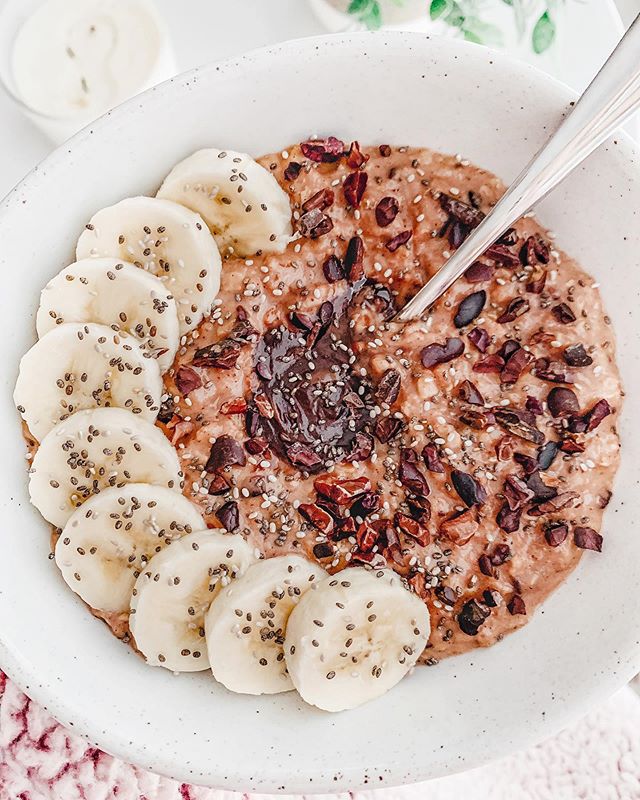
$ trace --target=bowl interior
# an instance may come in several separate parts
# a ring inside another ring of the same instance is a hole
[[[0,491],[2,554],[0,561],[0,664],[22,687],[60,719],[108,751],[151,770],[192,782],[242,790],[323,792],[417,781],[473,766],[549,735],[625,682],[640,664],[640,643],[635,623],[640,613],[640,526],[631,506],[639,484],[633,463],[640,455],[640,429],[633,416],[640,382],[639,318],[640,178],[637,155],[626,140],[611,141],[586,162],[540,209],[539,216],[600,283],[617,335],[627,400],[621,422],[624,450],[615,493],[605,521],[605,552],[599,557],[587,552],[579,568],[526,627],[497,646],[418,670],[385,698],[346,714],[326,715],[302,704],[294,694],[260,698],[231,695],[206,675],[177,677],[148,667],[109,634],[68,591],[49,559],[48,528],[28,504],[25,453],[11,396],[19,356],[32,344],[38,293],[49,278],[72,259],[75,240],[93,211],[129,195],[153,192],[173,163],[197,148],[212,145],[262,154],[315,134],[378,143],[423,145],[463,155],[510,181],[568,110],[571,92],[536,71],[483,48],[411,34],[363,35],[293,42],[177,78],[116,110],[49,158],[4,201],[0,210],[0,265],[7,279],[0,300],[3,335],[0,341],[1,378]]]

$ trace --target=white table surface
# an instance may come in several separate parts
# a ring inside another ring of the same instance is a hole
[[[279,19],[278,36],[279,40],[325,32],[310,11],[306,0],[201,0],[155,0],[168,22],[173,35],[178,64],[181,70],[209,61],[221,59],[274,41],[273,30],[264,25],[265,5]],[[0,197],[4,196],[25,174],[51,151],[51,144],[22,114],[9,98],[0,90]],[[627,25],[640,10],[640,0],[615,0]],[[237,35],[238,7],[236,3],[242,4],[242,35]],[[194,16],[194,25],[186,24],[185,18],[191,12]]]

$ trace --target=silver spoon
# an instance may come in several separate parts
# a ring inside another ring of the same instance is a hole
[[[574,109],[524,170],[517,178],[483,221],[467,238],[442,267],[397,315],[394,320],[404,322],[418,318],[466,271],[471,264],[513,224],[541,200],[616,130],[640,105],[640,19],[639,15],[580,99]]]

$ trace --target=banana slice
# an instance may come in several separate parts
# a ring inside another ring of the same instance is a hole
[[[126,262],[113,258],[83,259],[67,267],[49,282],[42,292],[36,321],[38,336],[42,337],[58,325],[75,322],[100,323],[128,333],[135,337],[145,354],[156,359],[163,374],[171,366],[179,345],[179,327],[175,300],[158,278]]]
[[[221,260],[216,243],[202,218],[188,209],[167,200],[140,196],[126,199],[95,214],[80,237],[76,249],[76,259],[110,256],[131,262],[162,280],[165,288],[176,299],[181,335],[196,327],[208,311],[219,290],[220,284]]]
[[[19,373],[14,392],[14,400],[31,433],[40,442],[55,425],[78,411],[98,407],[121,407],[142,418],[152,421],[158,416],[163,389],[159,367],[155,360],[145,357],[135,339],[103,325],[70,323],[55,328],[38,341],[21,359]]]
[[[147,663],[176,671],[199,671],[209,668],[209,660],[204,637],[204,617],[213,599],[233,579],[241,575],[256,560],[252,547],[239,535],[204,530],[185,536],[153,557],[136,582],[131,601],[130,627],[138,648],[145,656]]]
[[[305,595],[290,616],[284,645],[288,670],[293,684],[305,701],[327,711],[339,711],[354,708],[384,694],[402,679],[415,663],[426,645],[430,631],[429,613],[425,604],[403,586],[399,576],[389,570],[366,570],[362,568],[350,568],[325,579],[312,591]]]
[[[50,523],[62,528],[74,511],[90,497],[109,487],[123,487],[126,483],[136,482],[168,487],[178,494],[183,484],[183,476],[177,454],[161,430],[151,423],[125,410],[113,408],[80,411],[52,429],[42,441],[32,462],[29,487],[31,502]]]
[[[55,547],[55,560],[66,582],[91,608],[107,613],[119,613],[128,611],[136,579],[152,558],[183,536],[205,527],[205,522],[195,506],[183,496],[163,487],[137,483],[118,488],[108,489],[92,497],[69,518]]]
[[[223,253],[233,253],[240,256],[252,256],[259,250],[283,252],[292,235],[290,200],[272,174],[244,153],[206,148],[195,153],[175,166],[159,189],[158,196],[177,202],[199,213],[208,224]]]
[[[271,694],[287,691],[293,688],[287,672],[283,649],[287,621],[292,610],[306,591],[326,576],[326,572],[316,564],[298,556],[286,556],[263,560],[250,567],[244,575],[219,594],[212,603],[205,617],[205,632],[211,669],[215,678],[232,691],[247,694]]]

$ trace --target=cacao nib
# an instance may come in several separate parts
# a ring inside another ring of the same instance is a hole
[[[569,366],[580,367],[590,366],[593,362],[593,358],[590,357],[582,344],[575,344],[566,348],[563,353],[563,359]]]
[[[529,514],[533,516],[539,516],[544,514],[556,512],[568,507],[576,507],[580,502],[580,496],[575,492],[569,491],[557,495],[557,496],[537,506],[529,511]]]
[[[491,564],[494,566],[502,566],[511,556],[511,548],[506,544],[497,544],[494,548],[492,553],[490,556]]]
[[[346,479],[333,475],[329,474],[318,477],[314,481],[314,488],[318,493],[327,497],[340,505],[344,505],[349,503],[359,496],[371,490],[371,484],[369,479],[364,476],[357,478]]]
[[[452,587],[446,586],[440,586],[435,589],[435,593],[437,597],[441,602],[447,606],[453,607],[457,600],[457,595],[455,591]]]
[[[525,482],[515,475],[511,475],[506,478],[503,490],[505,498],[510,509],[514,511],[522,507],[534,496],[534,491]]]
[[[526,607],[523,598],[519,595],[515,593],[507,605],[508,610],[511,615],[526,615]]]
[[[245,448],[249,453],[253,455],[257,455],[265,452],[268,448],[268,442],[265,438],[261,437],[255,437],[251,438],[245,442]]]
[[[341,260],[336,255],[331,255],[323,262],[323,273],[328,283],[334,283],[346,278]]]
[[[333,205],[335,198],[334,192],[328,188],[324,188],[313,195],[302,204],[302,212],[305,213],[314,209],[318,209],[323,211]]]
[[[255,410],[249,409],[245,416],[245,428],[246,432],[249,437],[254,437],[258,432],[260,428],[260,418],[258,414]]]
[[[157,418],[158,422],[165,424],[169,423],[174,416],[175,402],[172,395],[171,395],[162,401]]]
[[[573,377],[562,362],[551,360],[547,358],[537,358],[535,365],[535,375],[539,378],[550,382],[571,384],[574,382]]]
[[[465,272],[465,277],[468,282],[473,283],[485,282],[492,279],[494,271],[494,267],[485,263],[476,260]]]
[[[554,387],[550,391],[547,397],[547,405],[551,414],[555,418],[565,417],[578,413],[580,409],[580,405],[576,394],[570,389],[558,387]]]
[[[364,243],[360,236],[355,236],[350,239],[348,244],[344,260],[344,269],[349,281],[354,282],[360,279],[364,273],[363,260],[364,262]]]
[[[309,315],[301,312],[294,311],[290,315],[290,319],[292,323],[296,328],[307,331],[312,330],[315,324],[315,319]]]
[[[336,526],[331,535],[332,540],[339,541],[354,536],[356,532],[356,525],[354,519],[350,517],[340,519],[336,522]]]
[[[384,417],[378,417],[374,426],[374,435],[381,443],[385,444],[397,435],[404,427],[402,420],[392,416],[388,416]]]
[[[539,469],[537,460],[527,455],[520,453],[514,453],[514,459],[523,469],[525,476],[530,475],[534,472]]]
[[[484,399],[480,392],[474,383],[468,380],[464,380],[454,388],[457,397],[467,403],[474,405],[484,406]]]
[[[507,246],[511,246],[515,245],[518,241],[518,234],[514,227],[510,227],[500,236],[496,242],[496,244],[502,244]]]
[[[301,164],[297,162],[291,161],[285,169],[284,174],[285,180],[289,182],[293,182],[299,175],[302,168]]]
[[[375,396],[378,402],[389,406],[393,405],[398,398],[401,386],[401,377],[397,370],[390,367],[382,376],[376,388]]]
[[[209,481],[208,494],[212,496],[217,496],[226,494],[229,490],[229,485],[223,476],[219,474],[214,474]]]
[[[496,445],[495,449],[498,460],[502,462],[509,461],[514,455],[514,441],[512,437],[507,435],[501,438]]]
[[[559,449],[563,452],[571,455],[584,452],[585,448],[585,444],[577,441],[574,437],[567,435],[562,441],[559,446]]]
[[[586,415],[585,420],[587,424],[586,432],[590,432],[596,429],[606,417],[612,413],[612,409],[606,399],[599,400]]]
[[[287,448],[287,456],[291,463],[304,469],[313,469],[322,463],[321,457],[309,447],[298,442],[295,442]]]
[[[532,413],[536,416],[540,416],[543,415],[544,411],[542,404],[538,399],[532,396],[527,396],[525,405],[526,409]]]
[[[472,507],[457,513],[441,522],[439,530],[440,535],[446,538],[458,546],[463,546],[468,543],[479,530],[479,525],[476,511]]]
[[[450,246],[454,249],[458,249],[467,237],[470,231],[468,227],[459,222],[455,221],[449,225],[448,234],[448,239]]]
[[[328,535],[333,531],[334,525],[334,521],[332,517],[327,511],[316,504],[301,504],[298,508],[299,513],[316,528],[326,535]]]
[[[490,614],[489,610],[484,608],[474,599],[465,602],[457,618],[458,624],[463,633],[471,636],[475,636]]]
[[[381,156],[384,157],[388,157],[390,156],[392,151],[390,146],[385,144],[383,144],[379,146],[379,151]]]
[[[520,251],[520,259],[523,265],[535,267],[539,264],[549,264],[550,254],[549,246],[538,235],[528,237]]]
[[[359,497],[353,504],[351,507],[350,512],[353,517],[365,519],[364,518],[376,512],[380,509],[381,503],[380,495],[374,492],[367,492]]]
[[[422,365],[426,368],[430,368],[451,361],[460,356],[464,352],[465,346],[463,341],[458,338],[448,338],[444,344],[434,343],[423,348],[421,352],[421,359]]]
[[[478,566],[482,574],[488,577],[496,577],[497,573],[493,567],[490,559],[488,555],[484,554],[479,557],[478,562]]]
[[[498,591],[494,590],[485,590],[483,593],[483,597],[484,603],[487,607],[492,608],[498,607],[501,603],[503,598]]]
[[[228,337],[220,341],[196,350],[192,362],[194,366],[225,369],[231,369],[235,366],[242,348],[256,340],[258,335],[257,330],[245,319],[241,318],[240,311],[243,310],[239,308],[237,321]]]
[[[403,456],[407,451],[403,449],[398,472],[399,481],[407,488],[418,496],[427,497],[430,490],[426,479],[422,472],[417,468],[413,460],[409,460]],[[415,456],[415,451],[411,451]]]
[[[476,227],[485,219],[485,214],[472,206],[445,194],[441,194],[439,200],[442,209],[450,216],[462,224],[472,228]]]
[[[368,523],[364,522],[358,526],[356,533],[356,539],[358,547],[361,553],[370,553],[377,542],[378,538],[378,532],[371,526]]]
[[[353,141],[350,146],[347,158],[347,164],[352,169],[360,169],[369,159],[369,155],[361,152],[360,146],[358,141]]]
[[[394,516],[394,523],[397,528],[405,534],[412,538],[422,546],[426,546],[429,542],[431,537],[428,529],[423,526],[415,520],[408,516],[400,512],[396,512]]]
[[[266,419],[274,419],[275,413],[273,406],[268,398],[265,394],[257,394],[254,399],[256,407],[260,416]]]
[[[313,553],[316,558],[320,560],[330,558],[334,555],[334,550],[332,546],[327,542],[323,542],[315,544],[313,549]]]
[[[526,313],[530,308],[529,303],[524,297],[516,297],[510,301],[503,313],[498,317],[496,321],[501,324],[509,323]]]
[[[437,447],[433,444],[426,444],[422,451],[422,456],[428,471],[436,473],[444,473],[445,471],[444,467],[440,459]]]
[[[508,385],[512,385],[516,383],[524,371],[533,360],[534,356],[528,351],[520,348],[507,359],[504,367],[501,372],[501,382]]]
[[[492,413],[488,411],[477,411],[471,408],[468,408],[460,415],[459,420],[470,427],[479,430],[483,430],[496,421]]]
[[[521,345],[516,341],[512,339],[506,339],[497,354],[506,361],[521,348]]]
[[[598,552],[602,552],[603,537],[592,528],[579,526],[574,529],[574,542],[577,547]]]
[[[255,370],[259,377],[266,381],[272,380],[273,376],[271,370],[267,364],[260,361],[256,366]]]
[[[319,163],[331,163],[337,161],[344,155],[345,149],[345,143],[333,136],[329,136],[328,138],[324,139],[311,140],[301,143],[300,147],[305,157],[312,161]]]
[[[202,382],[199,375],[195,371],[190,368],[182,365],[178,370],[175,377],[175,382],[179,392],[185,397],[192,391],[196,390],[202,386]]]
[[[496,521],[501,530],[507,533],[514,533],[519,529],[522,510],[521,508],[515,509],[511,509],[506,501],[501,507],[496,517]]]
[[[536,444],[542,444],[544,440],[544,434],[535,426],[535,416],[530,412],[526,410],[521,410],[510,407],[495,407],[493,411],[497,423],[505,430],[509,433]]]
[[[399,203],[395,197],[387,196],[378,201],[375,211],[375,215],[377,223],[380,227],[386,227],[392,223],[396,217],[399,211]]]
[[[527,477],[526,482],[527,487],[531,490],[536,501],[541,502],[545,502],[553,499],[559,494],[556,488],[547,485],[543,482],[539,472],[537,471]]]
[[[557,442],[549,440],[544,446],[539,449],[537,459],[537,466],[540,471],[547,471],[553,464],[560,448]]]
[[[462,300],[459,305],[456,313],[454,317],[454,325],[458,328],[462,328],[469,324],[480,315],[485,305],[487,296],[485,290],[480,290],[469,295]]]
[[[205,467],[206,472],[216,472],[235,465],[244,466],[246,463],[246,458],[243,447],[229,435],[221,435],[216,439],[211,448],[209,457]]]
[[[459,470],[452,470],[451,475],[451,480],[454,488],[460,497],[467,506],[481,505],[487,500],[487,494],[485,489],[482,484],[470,475]]]
[[[233,501],[229,501],[220,507],[215,513],[222,526],[229,532],[233,532],[238,529],[240,525],[239,510],[237,502]]]
[[[318,209],[314,209],[302,215],[298,221],[298,229],[302,236],[313,239],[316,239],[330,232],[333,228],[333,222],[331,218]]]
[[[359,207],[363,197],[368,181],[368,176],[366,172],[358,171],[349,174],[346,178],[343,184],[343,193],[348,205],[354,208]]]
[[[612,413],[612,409],[606,400],[602,399],[595,404],[589,412],[582,416],[574,416],[569,419],[569,430],[573,433],[581,433],[590,432],[596,429],[606,417]]]
[[[570,307],[565,302],[551,308],[551,312],[555,318],[557,320],[562,324],[570,324],[576,320],[576,316]]]
[[[508,268],[515,268],[520,266],[519,257],[506,246],[501,244],[493,244],[485,251],[484,256],[491,259],[502,266]]]
[[[548,545],[555,548],[563,544],[569,534],[568,525],[564,522],[555,521],[545,525],[545,539]]]
[[[405,230],[388,240],[386,244],[386,247],[388,251],[393,253],[410,240],[412,236],[412,231],[408,230]]]
[[[525,287],[527,292],[533,294],[541,294],[545,288],[547,277],[547,271],[541,271],[533,275],[531,280],[527,282]]]
[[[410,516],[417,521],[424,525],[426,525],[431,519],[432,512],[430,501],[424,497],[412,497],[407,500],[407,504],[409,508]]]
[[[247,410],[247,403],[245,399],[241,397],[237,397],[225,402],[220,407],[220,414],[225,415],[245,414]]]
[[[504,369],[505,363],[504,359],[497,354],[490,354],[476,361],[472,368],[474,372],[483,373],[499,373]]]
[[[491,338],[485,329],[476,327],[471,330],[467,335],[472,344],[482,353],[485,353],[491,341]]]
[[[367,460],[371,455],[374,445],[373,438],[368,434],[361,432],[357,432],[353,440],[345,459],[346,461],[357,462],[361,462]]]

